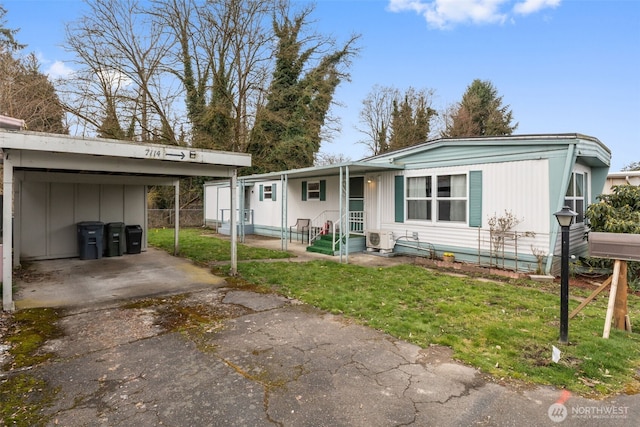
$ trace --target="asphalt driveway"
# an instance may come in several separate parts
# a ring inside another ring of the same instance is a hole
[[[472,368],[453,361],[449,349],[435,346],[424,349],[281,296],[238,289],[185,260],[152,250],[147,268],[141,258],[119,257],[121,262],[135,262],[137,273],[115,279],[119,285],[106,286],[111,279],[106,268],[87,279],[83,287],[70,278],[69,270],[59,267],[31,272],[30,279],[22,284],[16,301],[69,301],[69,297],[47,295],[64,294],[61,283],[71,283],[70,300],[78,303],[80,295],[92,297],[94,304],[66,304],[59,325],[65,332],[63,337],[47,342],[43,350],[55,353],[54,359],[29,371],[57,391],[54,400],[42,415],[49,417],[49,426],[368,426],[573,425],[635,426],[640,415],[638,396],[621,396],[603,401],[586,400],[549,387],[519,387],[489,378]],[[155,269],[166,287],[152,286],[145,292],[132,290],[129,281],[148,279],[146,268]],[[79,261],[100,271],[99,260]],[[57,283],[58,292],[46,291],[47,283]]]

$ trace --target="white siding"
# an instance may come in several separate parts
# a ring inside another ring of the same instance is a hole
[[[439,247],[452,248],[456,247],[477,250],[479,242],[488,240],[488,219],[494,215],[503,216],[506,210],[511,212],[522,221],[515,229],[521,232],[536,232],[536,238],[522,238],[518,243],[518,252],[530,254],[532,245],[545,251],[549,248],[550,204],[548,192],[549,185],[547,160],[528,160],[523,161],[496,163],[456,167],[447,167],[404,171],[405,176],[417,176],[431,174],[441,175],[467,173],[471,171],[482,171],[483,188],[482,211],[482,227],[486,232],[479,232],[477,228],[462,224],[431,221],[406,221],[402,223],[395,223],[394,184],[394,173],[387,173],[380,176],[380,207],[381,217],[379,229],[392,230],[396,239],[405,236],[411,236],[417,231],[420,240]]]
[[[230,187],[227,185],[207,185],[205,188],[205,202],[204,207],[205,219],[205,223],[212,222],[217,222],[222,220],[222,210],[226,210],[225,213],[226,217],[225,220],[229,220],[228,216],[230,207]]]

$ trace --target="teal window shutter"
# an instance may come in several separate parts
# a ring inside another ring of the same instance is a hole
[[[469,171],[469,227],[482,227],[482,171]]]
[[[400,223],[404,222],[404,205],[405,201],[404,188],[404,176],[400,175],[401,176],[395,176],[395,181],[394,185],[395,189],[394,197],[395,209],[395,221]]]
[[[273,184],[272,185],[272,201],[276,201],[277,188],[277,184],[275,183]]]
[[[263,201],[264,197],[264,187],[261,183],[261,185],[259,185],[259,201]]]
[[[320,201],[325,201],[326,199],[326,180],[320,180]]]
[[[302,188],[301,192],[302,196],[302,201],[306,201],[307,199],[307,183],[306,181],[302,181]]]

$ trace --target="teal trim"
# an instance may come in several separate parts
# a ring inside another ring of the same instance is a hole
[[[606,182],[609,171],[609,167],[591,167],[590,182],[590,187],[591,191],[590,198],[590,203],[597,203],[597,197],[603,192]]]
[[[273,183],[275,184],[272,184],[272,201],[276,201],[277,189],[277,184]]]
[[[556,254],[556,245],[559,240],[558,235],[560,227],[553,213],[561,210],[564,204],[567,189],[576,161],[577,154],[575,144],[568,144],[565,155],[549,159],[549,187],[550,205],[551,211],[549,212],[550,230],[550,245],[548,254]],[[552,257],[548,257],[545,273],[549,273],[553,262]]]
[[[264,187],[261,183],[261,185],[259,185],[259,201],[263,201],[264,199]]]
[[[320,188],[320,201],[326,201],[326,180],[320,180],[319,184]]]
[[[394,185],[395,189],[394,195],[395,211],[395,222],[402,223],[404,222],[404,204],[405,200],[404,189],[404,176],[400,175],[394,177],[395,179]]]
[[[307,181],[302,181],[302,191],[301,189],[302,196],[301,200],[304,201],[308,200],[307,199]]]
[[[481,227],[482,225],[482,171],[469,171],[469,227]]]

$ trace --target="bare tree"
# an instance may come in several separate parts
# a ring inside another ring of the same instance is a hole
[[[371,90],[367,96],[362,102],[363,106],[359,114],[360,122],[364,127],[357,130],[367,136],[365,140],[359,141],[359,143],[366,145],[373,156],[387,151],[388,149],[394,100],[399,99],[400,93],[398,89],[392,87],[375,85]]]
[[[334,153],[318,152],[315,157],[314,166],[323,166],[344,163],[352,161],[349,157],[344,154],[340,153]]]
[[[193,0],[154,0],[153,18],[168,31],[175,43],[173,73],[181,83],[186,102],[187,114],[192,126],[192,140],[194,145],[231,151],[245,151],[249,129],[252,125],[257,107],[262,102],[272,61],[271,55],[273,34],[268,24],[274,12],[275,1],[247,0],[214,0],[206,2],[197,2]]]
[[[172,88],[164,62],[173,43],[150,18],[148,14],[140,5],[138,0],[90,0],[88,12],[80,20],[67,26],[66,40],[69,49],[77,55],[77,63],[80,69],[61,86],[68,111],[85,124],[82,128],[91,131],[104,130],[106,121],[108,129],[116,129],[118,125],[124,127],[125,138],[143,141],[162,140],[169,143],[178,143],[174,132],[175,118],[170,115],[178,92]],[[107,132],[108,136],[115,137],[117,133]]]
[[[367,137],[358,143],[366,145],[370,149],[372,156],[392,150],[424,142],[431,132],[431,121],[437,114],[432,107],[432,103],[435,93],[434,89],[417,89],[410,87],[403,92],[393,87],[375,85],[363,101],[363,106],[359,115],[363,128],[357,129]]]

